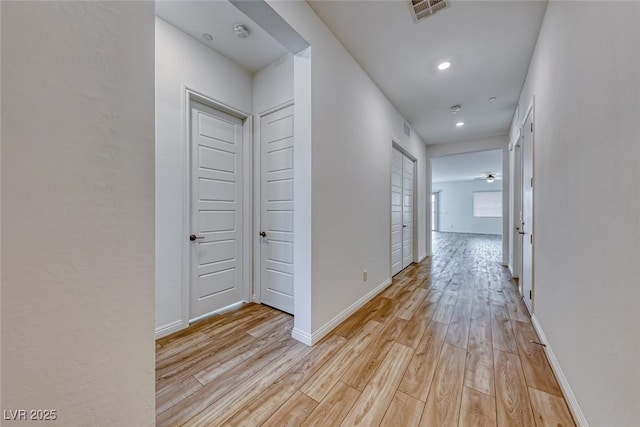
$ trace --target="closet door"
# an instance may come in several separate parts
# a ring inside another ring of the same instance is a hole
[[[393,147],[391,177],[391,264],[392,276],[403,270],[403,187],[403,154]]]
[[[414,205],[414,161],[394,147],[392,155],[391,184],[391,264],[392,275],[396,274],[413,262]]]

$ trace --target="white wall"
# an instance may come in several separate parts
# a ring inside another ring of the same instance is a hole
[[[52,426],[81,425],[102,426],[123,425],[152,426],[155,420],[153,314],[154,288],[154,58],[154,5],[146,2],[113,2],[91,3],[69,2],[2,2],[2,338],[2,409],[57,409],[58,421],[45,423]],[[28,422],[3,422],[3,425],[32,425]]]
[[[432,183],[433,192],[438,192],[438,231],[445,232],[451,232],[502,235],[502,218],[474,217],[473,212],[473,193],[484,191],[502,191],[502,181],[497,180],[492,183],[488,183],[483,180],[478,180],[474,181],[448,182]]]
[[[249,72],[157,17],[155,21],[156,53],[156,228],[156,330],[159,336],[181,328],[188,323],[188,313],[184,313],[183,280],[184,216],[184,206],[188,201],[185,191],[185,176],[187,145],[185,122],[185,111],[186,105],[185,86],[238,110],[251,114],[253,107],[252,77]]]
[[[520,114],[523,119],[531,99],[535,95],[535,143],[534,147],[535,207],[534,217],[535,251],[535,315],[586,419],[591,426],[636,427],[640,418],[640,311],[638,307],[640,300],[640,189],[638,175],[640,158],[640,2],[549,2],[544,20],[519,103]]]
[[[2,178],[1,168],[2,160],[2,138],[0,137],[0,240],[1,242],[2,230],[2,184],[1,186]],[[2,370],[1,366],[2,350],[2,341],[1,337],[2,325],[2,317],[0,314],[0,406],[2,401]],[[2,265],[2,246],[0,243],[0,308],[2,305]],[[1,39],[2,29],[2,2],[0,2],[0,52],[2,44]],[[2,106],[0,101],[0,136],[2,135]],[[0,54],[0,82],[2,81],[1,77],[2,73],[2,55]],[[0,83],[0,100],[2,99],[2,86]]]
[[[502,157],[503,161],[502,170],[505,177],[509,167],[508,136],[506,134],[474,140],[451,143],[432,144],[427,146],[427,153],[429,161],[427,172],[429,179],[427,185],[427,193],[431,194],[431,166],[430,159],[438,157],[496,149],[502,149]],[[509,190],[510,184],[509,180],[503,180],[503,218],[508,218],[509,212]],[[503,238],[502,242],[503,264],[508,266],[509,242],[509,238]],[[509,228],[509,221],[503,221],[502,236],[508,236]],[[429,232],[426,243],[427,251],[431,255],[431,235]],[[431,221],[431,213],[429,208],[428,217],[428,221]]]
[[[410,139],[403,134],[403,119],[382,93],[305,2],[273,2],[269,4],[311,44],[311,101],[312,141],[310,161],[312,217],[311,330],[306,332],[317,335],[330,322],[354,304],[390,280],[390,180],[392,136],[418,160],[418,251],[420,256],[426,255],[427,213],[427,169],[426,148],[413,131]],[[368,269],[369,281],[363,282],[363,272]]]
[[[281,105],[294,99],[293,88],[294,73],[293,54],[288,54],[277,60],[258,71],[253,76],[253,110],[256,116],[268,110]],[[258,126],[258,122],[256,122],[256,127]]]

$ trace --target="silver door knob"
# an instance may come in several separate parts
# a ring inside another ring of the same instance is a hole
[[[195,234],[191,234],[189,237],[190,241],[195,241],[197,239],[203,239],[206,237],[202,236],[196,236]]]
[[[262,231],[260,231],[259,234],[261,237],[266,237],[266,232]]]

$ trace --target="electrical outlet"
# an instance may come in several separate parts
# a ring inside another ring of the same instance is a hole
[[[365,283],[368,279],[368,272],[369,271],[365,270],[363,272],[363,281],[365,281]]]

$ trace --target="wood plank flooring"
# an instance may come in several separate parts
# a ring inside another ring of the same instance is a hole
[[[291,338],[292,317],[263,305],[247,304],[197,323],[186,330],[158,340],[156,346],[156,422],[158,426],[400,426],[483,426],[575,426],[573,420],[542,348],[530,341],[539,341],[515,284],[501,265],[500,240],[493,236],[434,233],[434,257],[406,269],[395,277],[392,284],[311,349]]]

